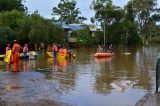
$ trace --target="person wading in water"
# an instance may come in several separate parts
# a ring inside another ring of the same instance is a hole
[[[6,70],[9,71],[10,69],[10,65],[12,52],[11,51],[10,44],[7,44],[6,51],[6,55],[4,59],[4,60],[6,63]]]
[[[29,50],[28,49],[28,45],[26,43],[23,48],[24,58],[25,59],[27,59],[28,55],[27,54]]]
[[[20,70],[20,53],[21,47],[18,43],[17,40],[14,40],[14,44],[12,49],[13,59],[13,72],[21,71]]]
[[[58,51],[56,43],[53,43],[52,50],[53,54],[53,58],[56,59],[57,55],[57,51]]]

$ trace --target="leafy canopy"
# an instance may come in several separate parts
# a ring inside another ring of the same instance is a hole
[[[86,21],[86,18],[78,15],[82,14],[81,13],[79,10],[79,8],[76,8],[76,6],[77,2],[74,0],[69,1],[71,0],[60,0],[60,4],[59,2],[58,7],[53,7],[52,11],[53,11],[52,15],[58,15],[60,16],[58,20],[59,21],[64,21],[68,23],[82,23],[85,19]]]
[[[27,11],[27,7],[22,4],[22,1],[25,2],[24,0],[0,0],[0,12],[5,11],[9,11],[16,10],[23,11],[23,12]]]

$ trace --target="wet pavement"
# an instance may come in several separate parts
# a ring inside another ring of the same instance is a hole
[[[44,75],[38,72],[19,72],[15,73],[7,71],[8,72],[0,72],[0,94],[0,106],[69,106],[68,104],[62,103],[59,100],[58,102],[59,94],[61,94],[60,89],[61,89],[59,85],[57,85],[57,82],[52,80],[46,80]]]
[[[72,106],[66,103],[62,103],[62,102],[58,100],[59,96],[62,94],[63,88],[58,84],[57,84],[56,80],[47,80],[45,75],[43,73],[30,71],[31,72],[19,72],[15,73],[8,71],[1,71],[0,74],[0,91],[1,89],[0,96],[0,106]],[[159,106],[160,102],[160,93],[156,93],[152,94],[151,93],[147,93],[142,99],[137,102],[135,106]]]
[[[154,93],[152,94],[147,94],[138,102],[137,103],[135,106],[160,106],[160,93]]]

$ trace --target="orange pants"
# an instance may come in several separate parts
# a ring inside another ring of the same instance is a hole
[[[15,72],[20,71],[20,56],[14,55],[13,58],[14,62],[13,60],[13,71]]]

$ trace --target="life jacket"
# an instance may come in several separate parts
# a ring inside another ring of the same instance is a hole
[[[20,52],[21,46],[17,43],[16,43],[13,45],[12,52],[15,56],[20,56]]]
[[[6,53],[6,55],[4,59],[5,62],[10,63],[11,59],[12,50],[11,52],[11,50],[7,50]]]

